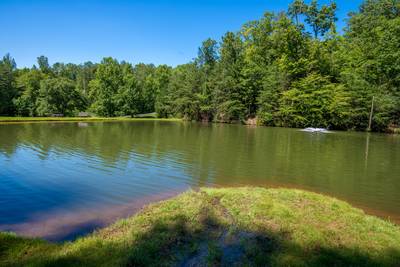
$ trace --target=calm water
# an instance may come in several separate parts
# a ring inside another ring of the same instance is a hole
[[[139,122],[71,123],[45,123],[0,125],[0,230],[10,230],[26,235],[43,237],[52,240],[72,239],[76,236],[130,214],[146,203],[168,197],[187,189],[202,186],[233,186],[248,185],[293,187],[306,189],[331,195],[348,201],[368,212],[400,222],[400,136],[358,133],[311,134],[292,129],[270,128],[255,128],[238,125],[233,125],[143,121]]]

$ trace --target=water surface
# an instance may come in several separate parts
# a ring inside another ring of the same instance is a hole
[[[370,213],[400,222],[400,136],[377,134],[338,132],[327,134],[314,134],[291,129],[258,127],[258,128],[235,125],[150,121],[131,122],[51,123],[0,124],[0,230],[10,230],[24,235],[45,237],[50,240],[63,240],[70,239],[133,213],[146,203],[166,198],[190,188],[205,186],[279,186],[301,188],[330,195],[348,201]]]

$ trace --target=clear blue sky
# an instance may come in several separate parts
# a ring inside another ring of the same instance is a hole
[[[129,1],[125,0],[108,1],[104,0],[93,1],[63,0],[0,0],[0,23],[2,31],[0,35],[0,56],[9,53],[16,59],[18,67],[31,66],[36,63],[36,57],[43,55],[47,56],[51,64],[58,62],[64,62],[81,63],[87,61],[99,62],[104,56],[109,56],[135,63],[142,62],[147,63],[175,65],[185,63],[189,61],[197,55],[197,49],[203,40],[209,37],[219,40],[224,33],[229,30],[234,31],[239,30],[242,24],[248,21],[260,18],[265,11],[277,11],[286,10],[291,0],[150,0]],[[362,0],[337,0],[338,6],[339,28],[343,27],[347,12],[357,10]],[[330,0],[322,0],[323,4]]]

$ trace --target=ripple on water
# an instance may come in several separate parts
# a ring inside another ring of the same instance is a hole
[[[2,126],[0,144],[0,216],[0,229],[10,228],[29,234],[30,224],[37,234],[56,240],[58,236],[68,239],[81,231],[85,232],[106,222],[101,213],[108,214],[108,210],[116,210],[126,205],[136,206],[135,200],[201,186],[279,186],[301,188],[323,193],[349,201],[361,207],[367,207],[375,214],[388,214],[394,217],[400,215],[400,163],[400,138],[384,135],[335,132],[329,135],[319,136],[288,129],[266,128],[249,128],[236,125],[230,125],[142,122],[128,123],[117,122],[113,123],[90,123],[81,126],[76,123],[18,125]],[[70,230],[58,235],[57,218],[61,218],[66,214],[66,219],[60,219],[65,228]]]

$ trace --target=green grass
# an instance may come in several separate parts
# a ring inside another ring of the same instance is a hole
[[[190,191],[170,200],[150,205],[137,215],[120,221],[108,227],[75,241],[62,244],[52,244],[39,240],[27,239],[6,233],[0,234],[0,266],[240,266],[400,266],[400,228],[392,223],[368,215],[344,202],[314,193],[285,189],[235,188],[233,189],[202,189],[198,192]]]
[[[10,123],[33,122],[82,122],[105,121],[142,121],[146,120],[159,121],[180,121],[180,119],[172,118],[164,119],[166,118],[157,118],[145,117],[137,118],[117,117],[113,117],[109,118],[103,117],[90,117],[86,118],[74,117],[0,117],[0,123]]]

